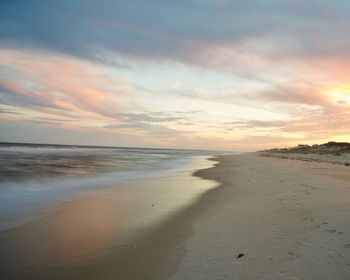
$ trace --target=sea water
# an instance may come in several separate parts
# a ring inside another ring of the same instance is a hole
[[[40,207],[69,200],[93,192],[108,188],[121,186],[125,183],[134,180],[141,180],[145,178],[159,176],[164,172],[187,165],[196,157],[207,157],[214,153],[209,151],[162,149],[106,147],[62,145],[0,143],[0,231],[13,226],[42,213],[38,211]]]

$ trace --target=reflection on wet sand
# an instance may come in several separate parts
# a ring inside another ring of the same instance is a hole
[[[10,279],[47,279],[48,273],[52,273],[61,279],[69,279],[81,274],[80,269],[89,270],[95,265],[118,251],[123,252],[129,247],[133,246],[133,240],[142,235],[160,222],[174,214],[183,207],[190,204],[203,192],[215,186],[215,183],[191,176],[192,169],[180,169],[157,178],[131,183],[122,187],[111,189],[99,195],[95,195],[85,199],[69,202],[59,206],[53,213],[36,221],[0,233],[0,243],[2,259],[0,266],[0,273]],[[212,164],[202,159],[196,162],[196,168],[202,168],[208,167]]]

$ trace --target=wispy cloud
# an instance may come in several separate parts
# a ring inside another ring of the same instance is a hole
[[[73,130],[90,131],[98,134],[115,135],[115,139],[132,139],[137,135],[146,144],[165,146],[176,146],[181,142],[184,147],[252,148],[282,144],[289,145],[299,141],[314,141],[349,136],[350,84],[350,38],[347,34],[350,27],[350,3],[341,0],[329,1],[213,1],[209,0],[169,1],[152,0],[145,2],[139,1],[85,0],[83,6],[79,0],[46,1],[34,0],[29,4],[24,1],[0,1],[0,112],[2,121],[28,125],[52,127],[58,126]]]
[[[28,54],[13,50],[2,50],[0,53],[1,63],[0,67],[1,71],[0,82],[1,99],[3,103],[35,110],[42,113],[49,113],[78,118],[95,118],[106,119],[113,118],[114,112],[122,104],[122,99],[127,98],[132,94],[131,87],[126,80],[106,73],[105,74],[103,69],[85,62],[50,55],[46,53],[36,54]]]

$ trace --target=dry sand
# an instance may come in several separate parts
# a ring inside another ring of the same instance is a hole
[[[206,192],[193,203],[182,209],[174,212],[161,222],[151,227],[144,229],[133,239],[118,246],[112,246],[103,255],[84,263],[74,262],[69,264],[44,265],[33,268],[22,266],[22,271],[5,279],[168,279],[176,280],[193,279],[329,279],[350,279],[350,167],[325,163],[299,161],[266,157],[262,157],[258,154],[219,156],[217,165],[213,168],[198,171],[195,175],[203,178],[219,181],[221,185]],[[34,235],[33,256],[42,249],[41,242],[45,242],[45,232],[42,228],[55,230],[47,226],[52,220],[73,215],[79,209],[87,209],[96,202],[92,199],[84,202],[77,202],[64,208],[65,210],[15,230],[0,235],[0,243],[3,249],[9,240],[30,234]],[[81,240],[82,249],[90,249],[104,241],[104,225],[108,220],[96,228],[96,237]],[[109,205],[114,201],[111,196],[96,198],[103,204]],[[4,250],[0,257],[5,260]]]
[[[267,152],[261,152],[261,155],[268,157],[284,158],[288,159],[299,160],[307,161],[324,162],[343,165],[347,165],[350,166],[350,153],[338,153],[334,154],[326,153],[328,154],[312,153],[304,153],[306,154],[298,153],[287,153],[271,152],[265,151]]]
[[[220,193],[213,197],[215,205],[199,217],[193,224],[193,236],[185,243],[186,253],[176,272],[171,279],[316,279],[350,279],[350,167],[326,163],[309,162],[262,157],[257,154],[247,154],[245,155],[221,157],[217,167],[200,173],[204,178],[217,178],[223,185],[216,190]],[[238,254],[244,254],[242,258],[237,258]]]

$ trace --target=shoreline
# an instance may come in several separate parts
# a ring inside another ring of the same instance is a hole
[[[67,202],[55,206],[55,210],[43,217],[4,231],[0,233],[0,247],[3,248],[2,257],[13,250],[11,243],[20,241],[25,249],[20,248],[21,252],[1,264],[4,276],[7,272],[10,279],[47,279],[48,276],[61,279],[76,279],[76,274],[85,279],[105,279],[114,278],[116,274],[121,275],[123,279],[150,279],[155,262],[162,263],[167,258],[170,247],[177,246],[177,241],[189,233],[185,231],[174,229],[173,220],[184,220],[181,214],[194,205],[206,191],[217,187],[212,181],[204,181],[191,175],[192,192],[187,195],[184,191],[185,185],[176,190],[172,185],[189,180],[180,169],[179,174],[173,174],[173,182],[163,182],[169,177],[134,182],[116,190],[109,190],[104,193]],[[121,209],[125,215],[128,211],[134,212],[135,203],[138,203],[133,195],[127,192],[133,191],[139,196],[149,192],[154,194],[157,189],[153,187],[154,183],[165,186],[169,189],[159,196],[158,203],[153,202],[156,197],[147,200],[149,210],[140,207],[141,211],[147,213],[136,212],[127,218],[134,218],[125,230],[117,230],[119,240],[115,241],[113,236],[107,241],[109,235],[116,235],[105,231],[108,226],[103,222],[112,223],[111,219],[117,220],[125,218],[118,213]],[[53,265],[47,260],[53,257],[44,253],[32,263],[30,252],[41,251],[43,246],[40,238],[54,235],[56,239],[49,238],[55,244],[44,247],[44,250],[56,251],[65,257],[54,258]],[[159,204],[169,202],[168,191],[176,202],[172,207],[167,206],[166,215]],[[134,206],[130,205],[129,209],[119,208],[114,204],[124,203],[127,198]],[[13,261],[18,260],[26,264],[22,264],[14,270],[7,268],[12,265],[17,266]],[[166,240],[161,248],[157,247],[157,241]],[[24,235],[27,240],[22,239],[16,240],[17,235]],[[168,234],[168,228],[173,228],[176,234]],[[148,252],[153,251],[155,247],[157,251],[151,258]],[[76,228],[74,223],[83,224],[83,228]],[[85,237],[85,232],[90,232],[91,237]],[[109,220],[100,222],[108,216]],[[65,250],[83,252],[65,252]],[[137,216],[142,213],[142,220]],[[90,209],[97,205],[97,209]],[[103,244],[110,241],[110,245]],[[109,209],[105,210],[106,204]],[[37,265],[42,262],[42,266]],[[169,188],[173,188],[171,192]]]
[[[144,228],[138,232],[132,242],[110,247],[107,254],[83,264],[79,262],[69,266],[62,265],[59,269],[45,268],[35,273],[35,279],[47,279],[47,275],[61,279],[75,279],[79,276],[83,279],[169,279],[174,280],[205,279],[347,279],[350,275],[350,222],[347,217],[350,210],[350,195],[348,167],[325,163],[298,161],[261,157],[255,153],[236,155],[225,155],[214,158],[215,166],[195,171],[193,175],[202,179],[218,181],[220,185],[203,192],[195,201],[179,211],[174,212],[164,220],[154,226]],[[23,276],[15,279],[31,279],[25,271]]]
[[[13,181],[3,183],[2,195],[0,198],[0,209],[1,215],[0,232],[37,219],[55,211],[56,208],[65,203],[102,195],[111,191],[115,191],[119,187],[124,187],[128,185],[139,184],[139,182],[152,180],[154,178],[161,178],[175,173],[185,169],[200,168],[202,161],[206,161],[207,157],[203,156],[189,156],[189,157],[178,159],[172,159],[157,169],[136,170],[111,172],[93,175],[70,177],[65,176],[59,177],[49,178],[39,181],[30,180],[17,182]]]

